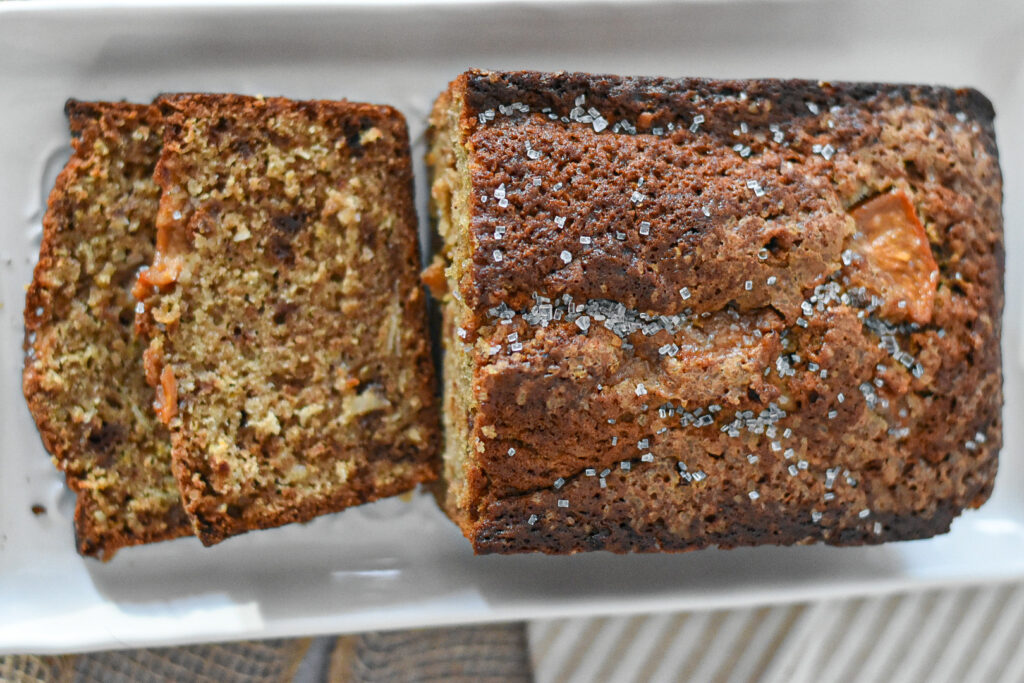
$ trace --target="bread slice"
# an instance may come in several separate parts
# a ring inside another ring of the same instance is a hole
[[[430,130],[433,208],[444,244],[443,260],[426,274],[444,298],[446,442],[442,504],[479,552],[647,551],[817,542],[846,545],[925,537],[944,532],[963,508],[980,506],[992,491],[1001,439],[1002,188],[990,103],[976,91],[903,85],[639,78],[563,73],[471,71],[457,78],[435,104]]]
[[[435,478],[439,428],[425,319],[425,296],[417,282],[418,257],[408,136],[403,117],[394,109],[354,103],[185,93],[160,100],[166,123],[163,152],[155,174],[162,192],[158,221],[158,250],[153,266],[140,277],[141,322],[152,338],[146,364],[149,379],[158,389],[159,414],[171,429],[175,471],[186,509],[202,542],[209,545],[245,531],[301,521],[406,490]]]
[[[147,105],[71,101],[66,106],[74,141],[72,157],[57,179],[44,219],[40,257],[25,301],[26,355],[23,390],[45,446],[76,495],[75,530],[79,552],[109,560],[120,547],[174,538],[191,532],[171,470],[169,434],[151,411],[152,391],[146,384],[142,369],[144,343],[133,332],[135,302],[131,292],[138,269],[152,259],[159,191],[151,176],[161,148],[162,125],[159,111]]]

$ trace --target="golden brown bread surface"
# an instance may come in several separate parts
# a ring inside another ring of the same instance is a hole
[[[444,245],[443,261],[424,278],[444,294],[446,442],[442,504],[479,552],[653,551],[775,543],[873,543],[941,534],[962,509],[981,505],[992,491],[1001,439],[1002,187],[989,102],[976,91],[901,85],[640,78],[564,73],[470,71],[456,79],[436,103],[431,122],[432,201]]]
[[[141,323],[153,339],[146,360],[149,379],[157,388],[158,410],[171,428],[175,471],[186,508],[202,541],[208,545],[245,531],[299,521],[406,490],[435,477],[439,429],[422,293],[416,277],[418,262],[408,137],[403,117],[391,108],[352,103],[218,95],[177,95],[160,99],[166,122],[163,153],[155,174],[162,193],[158,221],[158,251],[153,267],[140,277]]]
[[[135,301],[131,293],[138,268],[152,260],[159,189],[151,178],[161,145],[162,126],[159,111],[147,105],[68,101],[67,108],[75,149],[51,193],[44,219],[40,257],[25,301],[26,361],[22,387],[44,443],[76,497],[75,530],[79,552],[108,560],[121,547],[173,538],[191,533],[171,470],[169,435],[150,410],[152,395],[142,372],[143,343],[133,332]]]

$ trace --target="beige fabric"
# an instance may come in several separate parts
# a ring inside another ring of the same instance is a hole
[[[533,680],[527,647],[524,624],[510,624],[364,634],[339,638],[332,656],[329,677],[330,683],[411,683],[423,681],[444,681],[448,683],[495,682],[529,682]]]

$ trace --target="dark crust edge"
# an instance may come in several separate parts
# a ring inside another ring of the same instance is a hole
[[[829,528],[812,522],[808,516],[800,522],[784,509],[762,512],[738,506],[724,509],[721,513],[734,519],[734,532],[699,537],[686,541],[662,528],[654,528],[641,532],[631,527],[627,523],[605,527],[581,537],[570,532],[543,534],[547,527],[532,527],[522,522],[512,525],[504,521],[491,519],[476,523],[466,532],[477,555],[533,552],[551,555],[563,555],[600,550],[616,553],[686,552],[712,547],[724,549],[765,545],[787,546],[823,543],[834,547],[876,545],[889,542],[925,539],[948,532],[952,522],[963,510],[954,500],[940,500],[935,502],[934,513],[929,517],[883,513],[873,514],[870,519],[882,524],[882,531],[876,534],[862,526]]]
[[[375,116],[377,125],[385,125],[395,133],[396,141],[404,140],[406,167],[411,182],[412,176],[411,157],[409,153],[408,130],[404,115],[393,107],[345,100],[294,100],[283,97],[264,97],[236,94],[186,92],[161,94],[154,102],[165,118],[165,142],[164,155],[170,156],[165,144],[173,139],[173,133],[167,131],[183,124],[185,119],[191,117],[211,116],[222,110],[235,110],[240,107],[254,107],[263,115],[286,111],[305,111],[314,116],[328,114],[339,117],[362,116]]]
[[[391,486],[376,488],[369,492],[365,490],[343,492],[324,501],[311,501],[298,505],[290,505],[278,515],[263,518],[265,523],[258,526],[249,525],[226,514],[212,516],[197,512],[189,512],[194,532],[204,546],[211,547],[231,537],[258,530],[275,528],[294,523],[305,523],[323,515],[340,512],[348,508],[394,496],[411,491],[419,484],[432,482],[437,476],[435,463],[431,461],[412,469],[408,477],[397,481]]]
[[[396,228],[404,230],[409,234],[407,258],[414,266],[409,275],[409,290],[421,286],[418,279],[420,258],[411,149],[407,124],[403,114],[391,106],[336,100],[293,100],[282,97],[258,97],[234,94],[198,93],[162,94],[154,103],[164,115],[164,148],[153,176],[164,191],[171,183],[164,161],[176,154],[176,136],[188,118],[216,116],[218,111],[233,110],[259,105],[261,117],[284,111],[307,111],[312,116],[365,117],[392,131],[396,143],[392,149],[396,182],[405,188],[401,204],[393,207],[400,220]],[[198,499],[193,503],[187,494],[193,490],[191,475],[195,469],[196,459],[190,456],[186,440],[172,436],[174,471],[195,534],[207,548],[231,537],[251,531],[310,521],[316,517],[413,490],[420,483],[427,484],[438,479],[440,466],[440,416],[434,387],[436,374],[427,333],[426,296],[424,292],[418,299],[414,316],[408,323],[419,326],[422,338],[427,340],[418,361],[421,386],[418,392],[428,410],[429,421],[423,424],[430,432],[425,439],[428,445],[418,454],[409,476],[388,487],[353,489],[340,495],[289,506],[277,515],[266,515],[256,524],[247,523],[225,514],[210,516],[198,510]],[[143,319],[142,328],[149,336],[160,333]]]
[[[770,100],[775,104],[768,120],[785,120],[814,117],[805,104],[812,102],[822,107],[874,100],[880,97],[899,99],[949,111],[962,111],[982,124],[991,144],[987,151],[997,158],[994,129],[995,108],[986,96],[974,88],[900,83],[829,81],[802,79],[726,79],[643,77],[575,72],[548,72],[526,71],[500,72],[472,69],[457,77],[449,87],[464,100],[463,124],[475,122],[477,114],[496,103],[509,104],[526,98],[545,101],[547,106],[564,105],[567,99],[579,93],[603,98],[612,108],[606,112],[616,118],[633,117],[658,107],[666,107],[679,112],[682,105],[697,110],[701,106],[679,101],[678,96],[689,91],[708,97],[741,93]],[[715,122],[709,121],[702,125],[705,129]]]
[[[52,246],[59,231],[68,225],[67,217],[61,210],[60,202],[89,155],[88,143],[96,137],[96,129],[104,116],[126,117],[131,116],[150,117],[156,114],[150,105],[121,102],[102,102],[82,101],[71,98],[64,106],[72,138],[72,156],[59,174],[47,200],[47,209],[43,218],[43,232],[38,261],[33,271],[33,278],[26,292],[26,303],[23,315],[25,330],[23,349],[27,351],[32,348],[31,335],[50,321],[50,296],[41,283],[41,276],[57,264]],[[191,535],[192,530],[183,514],[174,510],[163,520],[167,526],[142,534],[120,533],[104,533],[98,530],[92,520],[93,507],[76,480],[65,473],[65,462],[75,451],[59,439],[59,427],[53,423],[42,396],[40,379],[26,361],[23,370],[22,390],[45,449],[51,454],[58,469],[64,471],[67,486],[75,494],[74,531],[76,548],[81,555],[109,561],[120,548],[152,543]],[[44,308],[44,315],[36,316],[32,314],[38,308]]]

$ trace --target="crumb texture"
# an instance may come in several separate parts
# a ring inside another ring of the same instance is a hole
[[[221,95],[182,95],[164,97],[160,103],[167,120],[163,153],[155,175],[163,191],[158,222],[158,255],[138,286],[145,310],[139,321],[151,336],[147,373],[157,389],[157,408],[171,428],[175,468],[186,509],[206,545],[250,529],[277,526],[404,491],[435,477],[439,435],[422,291],[415,276],[418,268],[408,137],[403,117],[390,108],[342,102],[306,102]]]
[[[445,481],[438,497],[479,552],[655,551],[773,543],[865,544],[941,534],[964,508],[982,505],[992,490],[1001,438],[1002,187],[989,102],[976,91],[905,85],[633,78],[581,74],[471,71],[458,78],[436,103],[431,122],[432,207],[442,239],[445,361],[446,409]]]
[[[191,532],[172,473],[169,435],[150,410],[152,393],[142,372],[144,342],[135,336],[133,326],[135,302],[131,292],[138,269],[152,260],[159,189],[151,177],[160,152],[162,128],[159,112],[150,106],[69,101],[67,111],[74,140],[72,157],[60,174],[48,202],[39,261],[27,294],[25,316],[27,355],[23,379],[24,393],[45,445],[76,495],[75,530],[79,552],[108,559],[121,547],[182,536]]]

